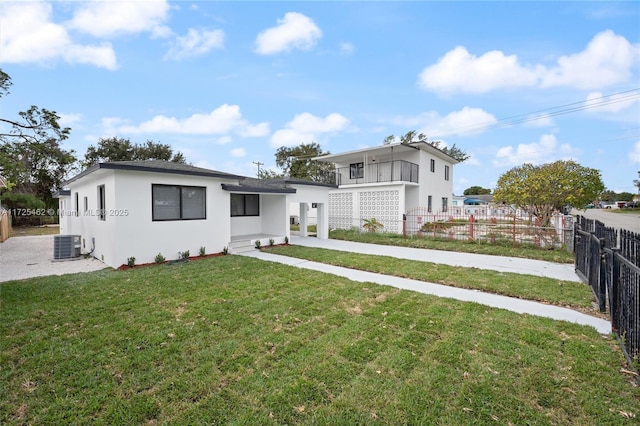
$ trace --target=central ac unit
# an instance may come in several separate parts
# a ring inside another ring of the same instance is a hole
[[[79,257],[81,253],[81,235],[54,235],[54,259],[69,259]]]

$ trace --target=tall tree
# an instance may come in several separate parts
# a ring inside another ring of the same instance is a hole
[[[32,105],[28,110],[19,112],[19,118],[11,119],[0,117],[0,172],[12,185],[12,189],[4,194],[3,198],[7,200],[12,199],[16,202],[12,206],[10,200],[6,203],[11,207],[28,207],[16,200],[36,200],[42,200],[47,207],[54,207],[56,202],[53,198],[53,191],[59,188],[63,180],[72,169],[76,160],[74,151],[62,149],[61,143],[68,138],[71,128],[59,126],[60,117],[54,111]],[[12,83],[9,75],[0,69],[0,98],[6,96]],[[15,194],[27,194],[32,196],[20,196]]]
[[[335,179],[335,169],[333,165],[328,163],[313,161],[313,157],[329,154],[329,152],[325,152],[318,143],[313,142],[309,144],[304,144],[294,147],[280,147],[276,152],[276,165],[282,169],[284,175],[299,179],[320,182],[333,183]]]
[[[599,170],[585,167],[573,161],[560,161],[539,165],[526,164],[513,168],[500,176],[492,199],[496,202],[502,202],[514,205],[528,212],[539,219],[541,226],[548,226],[553,213],[568,204],[581,208],[590,202],[598,199],[604,188]]]
[[[464,190],[463,195],[480,195],[489,194],[491,193],[491,189],[480,187],[482,186],[473,186]]]
[[[639,179],[633,181],[634,185],[637,187],[638,191],[639,194],[640,192],[640,171],[638,171],[638,177]]]
[[[179,163],[186,164],[186,159],[181,152],[174,153],[170,145],[154,142],[149,140],[143,144],[134,144],[128,139],[114,137],[109,138],[101,138],[98,142],[97,146],[90,145],[85,153],[85,157],[82,164],[85,168],[100,162],[126,161],[147,160],[161,160]]]
[[[429,144],[453,158],[460,163],[465,161],[471,157],[465,151],[454,144],[450,147],[445,145],[443,141],[429,141],[426,135],[422,133],[418,134],[414,129],[399,137],[401,143],[406,144],[417,142],[424,142]],[[386,145],[394,142],[397,138],[393,135],[389,135],[382,141]]]

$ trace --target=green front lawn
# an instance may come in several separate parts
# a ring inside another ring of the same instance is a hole
[[[397,424],[549,424],[572,425],[635,424],[640,413],[640,394],[623,370],[625,363],[616,341],[586,327],[376,285],[353,282],[336,276],[238,256],[222,256],[186,263],[119,271],[105,270],[93,273],[47,277],[0,284],[0,325],[2,338],[0,368],[0,423],[10,425],[35,424],[171,424],[252,424],[265,425],[302,424],[342,425]]]
[[[564,249],[555,249],[535,247],[531,245],[519,244],[514,247],[511,243],[480,243],[473,241],[450,240],[436,239],[430,237],[420,238],[405,238],[400,234],[388,233],[361,232],[350,230],[335,229],[330,232],[330,238],[335,239],[377,244],[451,251],[526,258],[549,261],[559,263],[574,263],[573,254],[568,252]]]
[[[433,263],[401,259],[385,256],[378,256],[299,246],[277,246],[268,248],[269,252],[333,265],[423,281],[437,283],[462,288],[482,290],[491,293],[524,299],[533,300],[570,308],[594,315],[599,315],[598,310],[593,307],[594,297],[589,286],[579,282],[564,281],[549,278],[479,269],[459,267]]]

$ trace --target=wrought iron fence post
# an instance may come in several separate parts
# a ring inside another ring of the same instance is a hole
[[[599,308],[600,312],[606,312],[606,258],[604,249],[605,247],[605,238],[598,238],[599,246],[599,256],[600,260],[598,282],[598,298]]]
[[[612,329],[612,332],[618,333],[620,329],[619,311],[620,301],[619,287],[620,281],[620,267],[619,254],[620,250],[617,248],[612,248],[611,250],[612,266],[611,276],[612,278],[611,287],[609,290],[609,301],[610,317]]]

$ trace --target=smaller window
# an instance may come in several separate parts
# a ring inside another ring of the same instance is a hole
[[[450,175],[450,169],[448,165],[445,165],[444,170],[444,177],[445,181],[449,181]]]
[[[76,191],[75,193],[75,207],[74,205],[75,211],[75,216],[79,216],[79,195]]]
[[[98,191],[98,203],[97,207],[98,211],[98,218],[101,222],[106,220],[106,207],[105,186],[101,185],[97,187]]]
[[[430,161],[430,170],[431,172],[435,172],[435,161],[436,160],[432,159]]]
[[[259,194],[231,194],[231,217],[252,216],[259,216],[260,212],[259,205],[260,205]]]
[[[428,207],[428,212],[432,212],[432,197],[430,194],[428,197],[428,204],[427,209]]]
[[[447,212],[448,210],[448,199],[447,197],[443,197],[442,200],[442,212]]]
[[[84,209],[83,208],[85,215],[86,215],[89,209],[88,201],[88,197],[85,196],[83,199]]]
[[[354,163],[350,164],[350,179],[359,179],[364,178],[364,164],[365,163],[362,162],[358,163]]]

